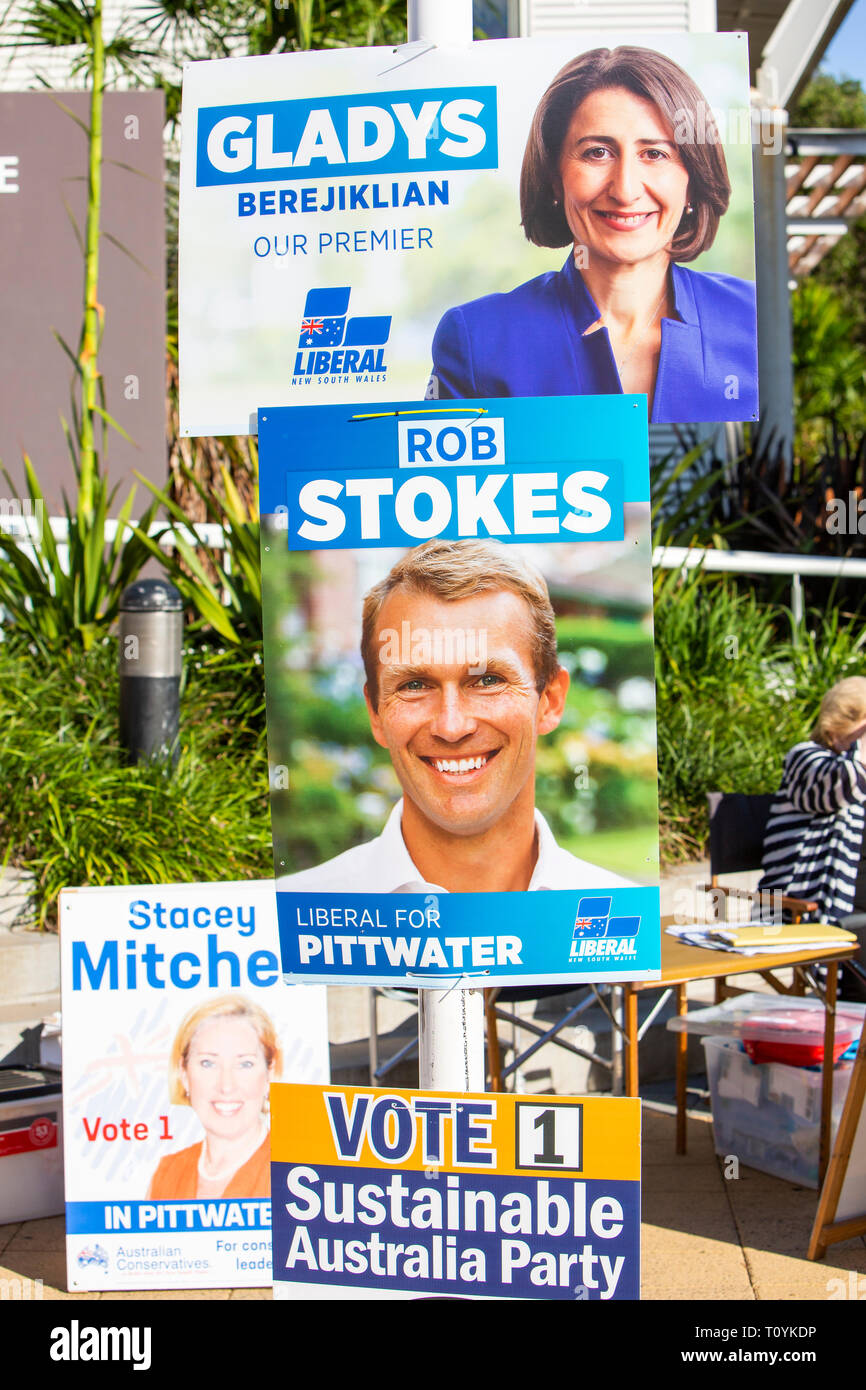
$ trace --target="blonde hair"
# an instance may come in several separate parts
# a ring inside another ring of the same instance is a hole
[[[241,996],[224,995],[193,1007],[183,1019],[172,1044],[169,1062],[169,1099],[171,1104],[188,1106],[190,1102],[183,1080],[183,1072],[186,1066],[193,1037],[203,1024],[218,1018],[237,1018],[248,1022],[254,1030],[262,1047],[267,1065],[275,1080],[282,1071],[282,1055],[274,1025],[268,1014],[257,1004]]]
[[[854,676],[839,681],[825,693],[821,703],[818,719],[812,734],[812,740],[828,748],[834,748],[844,740],[846,735],[861,724],[866,723],[866,677]]]
[[[394,565],[388,575],[367,592],[363,606],[361,649],[371,703],[376,707],[378,694],[375,640],[377,619],[388,596],[399,586],[416,593],[427,593],[450,603],[480,594],[506,590],[515,593],[527,603],[533,618],[532,648],[537,690],[542,692],[559,669],[556,647],[555,620],[546,582],[541,574],[520,555],[498,542],[485,540],[453,540],[433,539],[413,549]]]

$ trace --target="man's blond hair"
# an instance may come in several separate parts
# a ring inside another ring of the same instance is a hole
[[[839,681],[826,692],[821,703],[818,719],[812,735],[814,741],[828,748],[835,748],[845,741],[847,735],[866,722],[866,677],[854,676]]]
[[[555,620],[546,582],[541,574],[517,552],[495,541],[433,539],[411,550],[394,565],[388,575],[368,591],[363,604],[361,650],[371,702],[376,708],[378,697],[378,654],[375,641],[378,616],[388,596],[399,586],[413,593],[430,594],[449,603],[481,594],[504,591],[514,592],[525,601],[532,615],[532,656],[538,692],[543,691],[559,669],[556,647]]]

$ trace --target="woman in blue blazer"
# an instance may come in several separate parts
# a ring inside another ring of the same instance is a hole
[[[522,220],[527,237],[538,246],[573,246],[561,271],[545,273],[508,293],[489,295],[446,312],[438,327],[433,342],[433,373],[427,395],[436,398],[637,392],[648,395],[652,422],[747,420],[758,415],[755,291],[751,283],[732,276],[691,271],[682,266],[709,248],[731,197],[725,157],[709,107],[693,80],[666,56],[647,49],[622,47],[590,51],[569,63],[553,80],[535,114],[523,162],[520,192]]]

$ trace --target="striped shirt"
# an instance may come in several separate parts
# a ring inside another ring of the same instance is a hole
[[[764,874],[758,886],[759,892],[779,890],[791,896],[818,901],[822,920],[835,921],[853,911],[858,869],[863,848],[866,799],[866,769],[855,756],[857,744],[840,754],[811,741],[792,747],[785,760],[781,787],[772,805],[765,833],[762,866]]]

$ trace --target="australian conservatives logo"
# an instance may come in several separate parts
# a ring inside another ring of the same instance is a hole
[[[348,316],[351,287],[312,289],[307,294],[294,363],[293,384],[367,383],[386,380],[385,346],[390,334],[391,316]]]
[[[611,916],[612,897],[608,896],[586,897],[579,900],[570,953],[570,960],[589,958],[634,957],[637,953],[635,940],[640,924],[640,916]]]
[[[107,1273],[109,1269],[109,1256],[105,1249],[95,1242],[93,1245],[83,1247],[78,1251],[77,1260],[79,1268],[85,1268],[95,1266]]]

